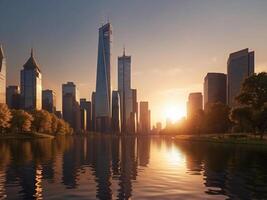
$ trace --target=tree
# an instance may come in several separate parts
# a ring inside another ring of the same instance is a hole
[[[38,132],[47,133],[51,133],[52,118],[49,112],[44,110],[36,110],[32,112],[32,114],[34,119],[32,124],[33,130],[37,131]]]
[[[56,115],[52,113],[51,115],[50,113],[51,117],[51,130],[54,135],[56,132],[57,132],[59,120],[57,116]]]
[[[28,113],[23,110],[12,110],[12,115],[13,117],[11,123],[11,129],[17,132],[27,132],[31,131],[31,126],[33,119],[32,115]]]
[[[236,98],[237,101],[242,104],[247,106],[251,106],[254,109],[261,109],[267,101],[267,73],[265,72],[260,72],[262,73],[252,75],[246,79],[245,80],[242,85],[241,92]]]
[[[237,123],[238,129],[242,132],[248,132],[253,131],[253,124],[252,109],[250,107],[246,106],[247,107],[243,106],[245,107],[239,107],[232,109],[230,116],[231,121],[233,121],[236,125]]]
[[[207,105],[207,109],[205,111],[205,128],[208,132],[217,133],[223,133],[227,131],[228,130],[231,123],[229,116],[230,110],[228,106],[219,102],[218,103],[214,103]]]
[[[0,130],[2,134],[4,130],[5,129],[10,127],[10,121],[12,117],[11,113],[7,105],[2,103],[0,103]]]

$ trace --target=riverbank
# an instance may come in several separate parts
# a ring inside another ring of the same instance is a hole
[[[55,137],[53,136],[48,134],[40,133],[3,133],[5,134],[0,134],[0,140],[5,139],[35,139],[48,138],[52,139]]]
[[[258,136],[247,134],[223,134],[225,135],[219,134],[206,134],[204,135],[177,135],[173,138],[178,141],[184,140],[189,141],[209,142],[218,143],[240,144],[259,145],[266,145],[267,147],[267,138],[265,137],[262,139]]]

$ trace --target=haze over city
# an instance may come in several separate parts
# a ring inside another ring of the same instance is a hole
[[[96,78],[98,29],[101,25],[109,20],[113,25],[112,48],[111,82],[113,88],[117,88],[117,57],[122,55],[124,45],[127,55],[132,55],[132,86],[138,90],[138,100],[149,100],[153,124],[158,121],[164,122],[172,110],[176,110],[177,119],[186,115],[186,101],[190,92],[203,92],[203,79],[207,72],[226,72],[226,64],[229,53],[248,47],[256,52],[255,72],[267,70],[267,62],[266,58],[267,26],[266,1],[257,1],[239,0],[226,2],[209,0],[197,1],[186,0],[176,1],[172,0],[162,1],[158,0],[136,1],[92,1],[78,0],[38,1],[30,0],[26,1],[0,0],[0,17],[4,23],[0,26],[1,42],[4,47],[7,60],[7,84],[19,84],[19,72],[29,56],[30,48],[34,48],[36,59],[41,68],[43,76],[43,89],[50,88],[56,91],[57,97],[57,107],[61,109],[61,84],[71,80],[76,83],[80,92],[80,97],[90,98],[92,92],[95,88]]]

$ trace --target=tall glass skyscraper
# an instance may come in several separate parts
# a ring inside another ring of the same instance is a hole
[[[21,71],[21,100],[21,104],[22,103],[21,107],[26,110],[38,110],[42,109],[42,75],[39,67],[36,62],[34,58],[33,52],[33,48],[31,51],[31,55],[27,62],[24,65],[22,70]]]
[[[230,107],[238,106],[238,104],[235,98],[240,92],[241,90],[243,81],[248,77],[254,74],[254,51],[249,51],[249,49],[244,49],[237,52],[231,53],[229,56],[227,64],[227,102]]]
[[[111,82],[110,78],[111,56],[111,38],[112,32],[110,23],[108,23],[99,28],[98,54],[97,66],[96,89],[95,103],[96,125],[96,131],[101,132],[106,132],[110,131],[111,109]]]
[[[2,47],[1,45],[0,47],[0,103],[6,103],[6,61]]]

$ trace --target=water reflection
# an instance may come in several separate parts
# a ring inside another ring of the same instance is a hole
[[[88,136],[90,137],[64,137],[53,140],[43,140],[25,141],[8,140],[0,141],[0,198],[17,199],[96,199],[145,199],[228,199],[267,199],[267,150],[263,147],[238,146],[191,142],[183,142],[175,143],[172,139],[155,137],[139,137]]]

